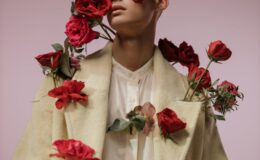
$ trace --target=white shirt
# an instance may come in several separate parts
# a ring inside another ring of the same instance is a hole
[[[151,101],[152,88],[153,78],[153,57],[149,61],[140,68],[134,72],[129,70],[123,66],[113,59],[112,60],[112,71],[110,89],[109,97],[108,120],[108,127],[113,123],[116,118],[125,118],[127,113],[131,111],[134,107],[138,105],[142,105],[146,102]],[[129,132],[110,132],[106,134],[102,160],[153,160],[153,149],[152,132],[147,137],[141,132],[131,136]]]

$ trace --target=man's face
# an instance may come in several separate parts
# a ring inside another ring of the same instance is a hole
[[[123,32],[129,30],[136,30],[144,28],[149,24],[150,24],[154,16],[155,10],[155,4],[153,0],[143,0],[143,2],[134,2],[134,0],[117,0],[112,2],[112,8],[110,12],[108,14],[108,21],[112,28],[119,32],[121,31]]]

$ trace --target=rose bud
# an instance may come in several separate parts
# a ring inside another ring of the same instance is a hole
[[[158,46],[161,51],[163,56],[167,61],[172,62],[178,62],[178,51],[179,53],[178,47],[174,45],[171,41],[168,41],[165,37],[164,39],[160,39],[158,43]]]
[[[54,70],[60,65],[60,58],[62,54],[62,51],[58,51],[60,52],[52,52],[45,54],[41,54],[35,57],[36,60],[43,66],[49,67]]]
[[[209,46],[209,48],[207,52],[208,52],[208,57],[212,60],[216,62],[220,61],[224,61],[230,58],[232,53],[230,49],[226,47],[226,46],[222,41],[218,40],[218,41],[211,42]]]
[[[179,60],[182,65],[188,67],[190,71],[191,67],[198,67],[200,64],[198,55],[194,52],[194,50],[191,45],[188,45],[185,41],[181,43],[179,47]]]
[[[198,89],[207,88],[211,86],[211,79],[209,71],[204,69],[203,67],[194,67],[189,71],[188,76],[188,80],[192,82],[196,82],[194,83],[197,84],[200,78],[202,77],[202,79],[201,80],[197,88]],[[195,86],[195,85],[193,85],[192,87],[194,90]],[[203,78],[202,76],[203,74],[204,73],[204,75]],[[205,72],[205,73],[203,72],[206,71]]]

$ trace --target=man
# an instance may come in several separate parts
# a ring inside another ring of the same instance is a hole
[[[145,0],[141,1],[127,0],[121,0],[117,1],[113,1],[112,9],[108,15],[108,21],[111,26],[117,33],[113,43],[109,42],[104,48],[98,51],[86,59],[81,62],[81,70],[76,73],[73,79],[85,82],[86,86],[83,91],[89,96],[89,101],[87,106],[76,103],[71,104],[62,110],[57,110],[54,106],[55,100],[47,96],[48,91],[54,87],[51,78],[47,77],[35,98],[32,119],[14,155],[14,159],[29,160],[43,160],[50,159],[49,154],[55,152],[52,146],[52,142],[57,139],[77,139],[94,148],[96,152],[95,156],[104,160],[226,160],[227,158],[220,140],[214,119],[208,118],[204,110],[204,104],[200,102],[183,102],[177,100],[183,97],[187,88],[187,82],[185,77],[180,74],[171,66],[167,62],[162,56],[160,51],[154,43],[156,24],[163,10],[167,8],[168,4],[168,0]],[[115,118],[124,118],[127,113],[137,105],[142,105],[147,101],[151,102],[155,107],[157,113],[166,107],[173,109],[187,124],[184,132],[177,133],[174,142],[170,140],[166,140],[161,136],[158,126],[147,137],[142,133],[131,135],[122,132],[118,133],[106,133],[106,129],[112,123]]]

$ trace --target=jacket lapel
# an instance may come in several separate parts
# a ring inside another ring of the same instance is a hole
[[[162,56],[160,50],[156,47],[154,58],[154,81],[152,102],[156,108],[157,113],[161,111],[166,107],[168,107],[175,111],[180,118],[187,123],[187,127],[182,131],[175,133],[174,142],[168,139],[165,141],[163,137],[160,134],[160,130],[157,124],[157,116],[156,119],[156,126],[153,134],[154,138],[154,160],[184,160],[189,149],[191,142],[193,138],[194,132],[195,127],[199,118],[200,112],[203,105],[201,102],[184,102],[179,99],[183,98],[187,88],[187,83],[184,76],[178,73]]]
[[[112,53],[111,48],[111,43],[109,42],[103,49],[92,55],[82,62],[81,67],[81,71],[76,73],[73,79],[79,80],[85,82],[85,87],[82,91],[88,95],[88,104],[84,106],[78,103],[73,104],[69,105],[65,111],[65,116],[68,133],[68,138],[71,138],[79,140],[93,148],[96,152],[95,157],[101,157],[102,153],[104,140],[105,136],[107,119],[108,98],[112,65],[111,60]]]

